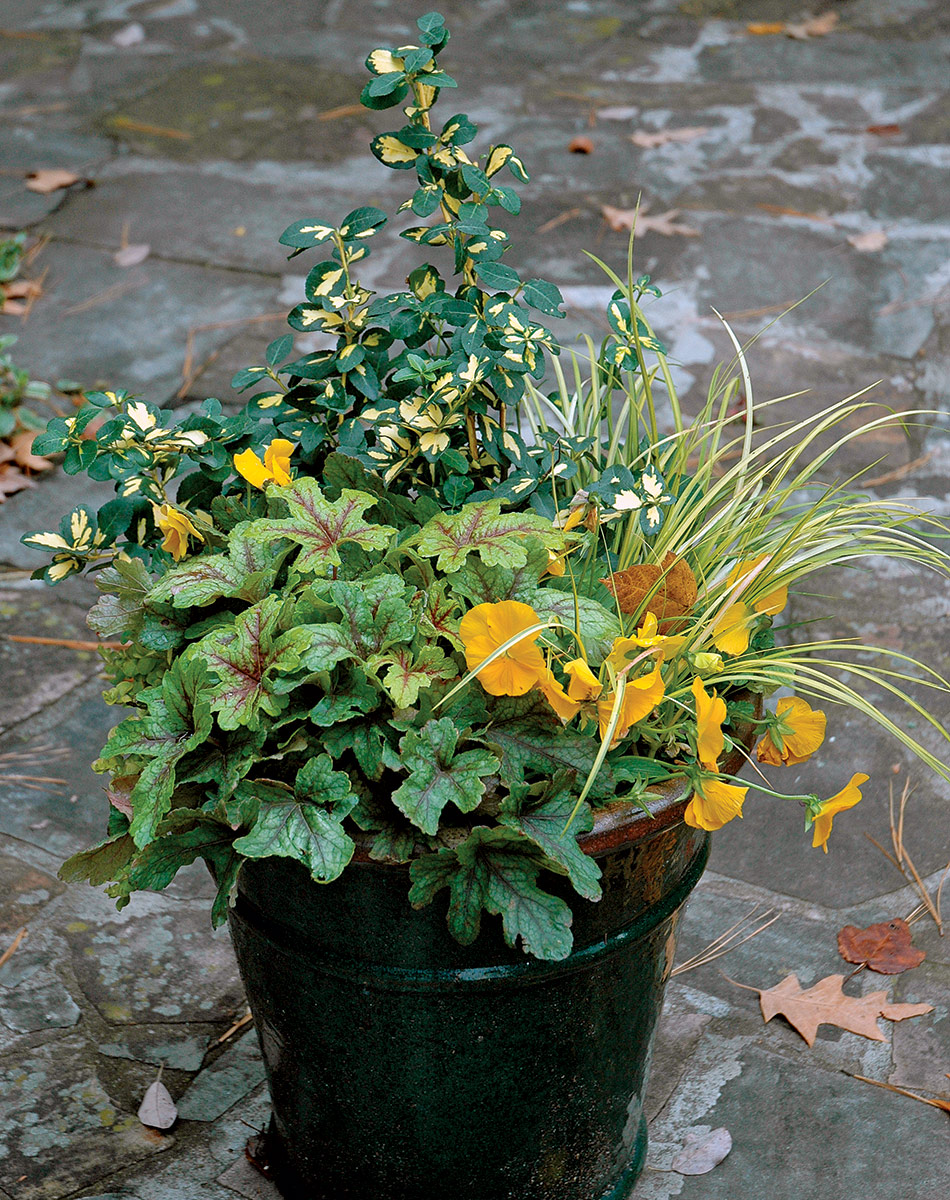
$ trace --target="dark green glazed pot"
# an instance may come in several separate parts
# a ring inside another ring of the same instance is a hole
[[[625,803],[598,812],[594,830],[579,841],[603,866],[604,899],[594,904],[563,890],[574,911],[574,952],[559,964],[533,960],[505,945],[497,918],[484,917],[478,940],[464,948],[449,936],[445,922],[446,894],[420,912],[409,907],[407,868],[373,863],[362,848],[341,879],[319,887],[294,860],[274,859],[245,863],[230,920],[232,936],[267,1067],[274,1107],[266,1154],[283,1195],[301,1200],[625,1200],[641,1170],[647,1144],[642,1102],[653,1039],[674,954],[677,922],[708,858],[708,834],[682,824],[685,797],[672,795],[654,802],[652,817]],[[564,881],[550,876],[552,892]]]

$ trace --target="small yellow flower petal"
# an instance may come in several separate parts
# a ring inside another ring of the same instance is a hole
[[[684,814],[684,820],[687,825],[709,831],[717,830],[736,817],[742,817],[742,807],[748,788],[729,784],[720,779],[706,777],[698,784]]]
[[[290,467],[290,458],[295,448],[295,444],[286,439],[276,438],[265,448],[264,465],[270,474],[271,479],[280,486],[285,486],[291,482]]]
[[[701,678],[695,677],[692,686],[692,690],[696,706],[697,728],[697,752],[700,762],[709,769],[714,770],[724,747],[724,737],[721,726],[726,716],[726,704],[714,691],[711,696],[706,693]]]
[[[568,696],[573,700],[584,702],[595,699],[601,694],[602,686],[598,677],[594,675],[585,661],[578,658],[567,663],[564,669],[570,680],[567,692]]]
[[[624,738],[632,726],[645,718],[663,698],[665,691],[665,685],[660,672],[660,667],[658,663],[650,673],[637,679],[627,679],[620,710],[620,715],[611,744],[611,748]],[[605,737],[611,719],[616,693],[611,694],[597,703],[598,720],[601,740]]]
[[[576,715],[582,704],[577,700],[571,699],[549,669],[540,677],[538,685],[540,690],[562,722],[566,723]]]
[[[203,542],[203,537],[185,513],[166,503],[159,507],[154,508],[156,525],[165,535],[161,547],[172,555],[177,562],[187,556],[189,536]]]
[[[824,852],[827,853],[827,842],[832,829],[833,818],[838,814],[855,806],[862,798],[860,787],[870,779],[866,774],[856,773],[842,790],[821,804],[820,811],[813,824],[814,834],[813,847],[821,846]]]
[[[233,463],[236,471],[252,486],[262,490],[265,483],[271,479],[271,474],[257,455],[250,448],[234,456]]]
[[[752,614],[747,605],[740,601],[729,605],[715,620],[713,626],[713,643],[720,652],[734,656],[744,653],[748,647],[750,639],[750,625],[752,621]]]

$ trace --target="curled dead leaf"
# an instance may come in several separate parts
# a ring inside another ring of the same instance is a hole
[[[4,501],[6,497],[36,486],[32,479],[16,466],[9,462],[0,465],[0,504]]]
[[[32,454],[32,446],[35,436],[33,432],[25,430],[12,436],[9,441],[15,463],[22,469],[29,471],[42,472],[51,469],[54,465],[52,461],[47,458]]]
[[[66,188],[80,181],[79,176],[69,170],[54,168],[38,170],[28,175],[25,186],[30,190],[42,194],[49,194],[59,189]]]
[[[570,142],[568,146],[569,152],[579,154],[591,154],[594,149],[594,143],[589,137],[583,136],[576,136]]]
[[[113,261],[120,267],[127,268],[141,263],[148,257],[151,247],[146,243],[133,244],[123,245],[113,256]]]
[[[839,953],[847,962],[863,964],[873,971],[884,974],[895,975],[918,966],[926,957],[925,952],[913,946],[910,926],[901,918],[895,918],[889,921],[875,924],[863,929],[850,925],[844,926],[837,935]]]
[[[819,16],[814,17],[800,23],[790,23],[786,25],[785,30],[786,35],[794,39],[803,40],[813,37],[825,36],[835,29],[840,19],[839,14],[833,11],[829,11]]]
[[[177,1118],[177,1109],[171,1095],[158,1077],[147,1089],[137,1113],[139,1119],[142,1124],[155,1129],[164,1130],[170,1128],[175,1122]]]

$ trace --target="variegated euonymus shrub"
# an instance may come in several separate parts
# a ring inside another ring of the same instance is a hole
[[[759,762],[780,768],[805,761],[822,744],[827,717],[811,700],[846,704],[876,719],[946,778],[950,770],[838,676],[837,643],[774,637],[791,585],[823,567],[886,554],[948,574],[948,558],[927,539],[934,527],[916,511],[815,482],[839,445],[887,418],[858,419],[860,399],[757,435],[745,356],[714,376],[706,405],[693,422],[682,417],[665,356],[640,306],[659,291],[630,267],[607,308],[611,334],[565,374],[550,353],[559,349],[538,315],[559,316],[558,290],[501,262],[509,239],[495,221],[521,207],[510,181],[528,178],[509,145],[468,154],[478,130],[463,113],[433,124],[433,105],[454,82],[436,63],[449,35],[436,13],[419,19],[420,45],[373,51],[362,102],[374,110],[404,105],[405,125],[373,140],[375,157],[416,177],[406,205],[421,221],[401,233],[440,261],[415,266],[403,291],[379,297],[359,284],[359,267],[386,218],[377,208],[294,223],[280,239],[294,252],[323,251],[288,322],[325,344],[295,359],[292,333],[270,344],[263,364],[238,372],[234,387],[259,389],[236,415],[212,399],[182,420],[121,392],[92,393],[74,418],[57,418],[36,441],[37,453],[64,453],[64,470],[114,482],[117,496],[96,513],[79,506],[54,530],[23,539],[53,558],[38,574],[51,583],[90,570],[103,594],[88,619],[102,639],[109,701],[129,707],[95,766],[109,777],[109,839],[66,863],[64,877],[107,884],[120,905],[137,889],[165,887],[182,865],[206,859],[219,885],[212,918],[223,921],[243,860],[292,856],[321,884],[340,876],[361,839],[375,860],[410,864],[410,902],[420,907],[448,887],[450,932],[464,943],[476,938],[483,910],[501,917],[506,940],[543,959],[570,952],[571,908],[549,889],[552,875],[566,876],[582,898],[599,898],[599,869],[576,841],[608,800],[644,804],[661,781],[689,789],[685,821],[710,831],[741,815],[748,791],[782,797],[768,782],[741,783],[722,769],[730,750],[757,728]],[[834,816],[858,802],[866,775],[839,772],[832,798],[792,795],[825,850]],[[849,664],[853,678],[895,691],[945,739],[940,723],[900,690],[904,677],[947,690],[927,668],[891,652],[895,667]],[[737,429],[729,409],[741,376],[750,403]],[[844,420],[850,429],[829,450],[815,446]],[[788,693],[760,714],[755,702],[781,687]],[[660,391],[669,403],[665,423],[657,416]]]

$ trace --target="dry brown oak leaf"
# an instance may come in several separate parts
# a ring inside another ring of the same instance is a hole
[[[913,946],[910,926],[901,918],[895,918],[887,922],[873,924],[864,929],[848,924],[840,930],[837,936],[839,952],[847,962],[865,964],[868,968],[882,974],[895,975],[918,966],[926,957],[925,952]]]
[[[777,1015],[783,1015],[809,1045],[813,1045],[819,1025],[829,1024],[876,1041],[886,1041],[877,1024],[877,1018],[883,1016],[892,1022],[933,1012],[933,1006],[926,1004],[889,1004],[885,990],[860,997],[846,996],[842,989],[844,975],[830,975],[806,990],[802,988],[796,975],[791,974],[768,991],[759,989],[761,1009],[766,1023]]]
[[[601,580],[616,599],[622,613],[634,615],[647,611],[653,612],[658,621],[658,631],[662,634],[670,634],[683,626],[685,617],[691,612],[697,601],[698,589],[695,575],[685,561],[668,552],[659,566],[652,564],[639,564],[613,574]]]

